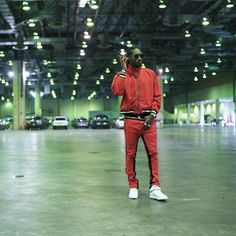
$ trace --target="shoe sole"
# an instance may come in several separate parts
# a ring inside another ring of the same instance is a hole
[[[167,201],[169,199],[167,198],[159,199],[155,197],[151,197],[150,195],[150,199],[161,201]]]

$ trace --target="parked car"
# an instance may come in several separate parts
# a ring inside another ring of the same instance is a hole
[[[5,120],[4,119],[0,119],[0,130],[4,130],[9,128],[9,127]]]
[[[124,128],[124,117],[123,116],[118,118],[117,118],[115,122],[115,128],[121,129]]]
[[[26,118],[26,124],[25,129],[29,129],[27,130],[34,129],[48,129],[49,125],[49,120],[45,117],[37,116],[34,116]]]
[[[89,126],[89,122],[86,118],[80,117],[81,118],[76,118],[72,120],[71,124],[73,128],[88,128]]]
[[[60,128],[68,129],[68,118],[65,116],[55,116],[52,121],[52,125],[53,129]]]
[[[92,129],[101,128],[105,128],[109,129],[110,127],[110,121],[109,117],[105,114],[100,114],[96,115],[96,116],[92,118],[91,123],[91,127]]]

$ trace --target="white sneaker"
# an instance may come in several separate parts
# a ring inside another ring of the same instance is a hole
[[[138,197],[138,189],[136,188],[130,188],[129,194],[129,198],[132,199],[137,199]]]
[[[167,200],[168,198],[166,195],[161,192],[161,188],[159,186],[153,185],[150,189],[150,197],[151,199],[162,200]]]

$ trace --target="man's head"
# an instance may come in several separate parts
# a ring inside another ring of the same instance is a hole
[[[143,60],[143,55],[140,49],[138,48],[133,48],[129,49],[127,53],[128,63],[132,66],[136,68],[138,68],[142,66]]]

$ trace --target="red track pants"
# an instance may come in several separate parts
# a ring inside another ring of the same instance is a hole
[[[150,128],[144,130],[144,120],[130,119],[126,118],[124,122],[124,128],[126,144],[126,172],[128,179],[130,189],[131,188],[138,188],[138,180],[136,177],[135,165],[135,161],[138,144],[139,138],[141,137],[143,141],[146,151],[148,159],[149,168],[150,174],[149,178],[150,180],[150,186],[155,185],[159,186],[158,171],[158,164],[157,141],[157,131],[155,119]]]

